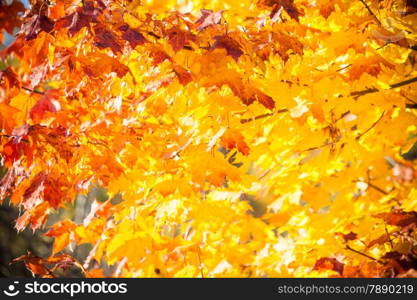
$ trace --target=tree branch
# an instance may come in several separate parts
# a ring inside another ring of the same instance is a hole
[[[365,90],[352,92],[350,95],[356,98],[369,94],[378,92],[381,91],[375,88],[371,88]],[[413,77],[413,78],[399,82],[395,84],[390,85],[390,88],[388,89],[393,89],[408,85],[413,83],[417,82],[417,77]]]

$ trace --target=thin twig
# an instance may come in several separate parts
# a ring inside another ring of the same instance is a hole
[[[364,132],[358,136],[357,135],[356,140],[358,140],[368,133],[371,130],[381,121],[385,114],[385,111],[383,111],[383,112],[379,118],[370,126],[372,127],[370,127]]]
[[[376,16],[372,10],[364,0],[359,0],[365,7],[368,11],[374,18],[381,27],[382,25],[381,21],[376,17]]]
[[[375,88],[371,88],[365,90],[352,92],[350,95],[356,98],[369,94],[378,92],[381,91]],[[391,84],[389,89],[393,89],[401,87],[407,85],[417,82],[417,77],[413,77],[413,78],[399,82],[395,84],[392,85]]]
[[[393,243],[391,237],[390,233],[388,231],[386,224],[385,225],[385,231],[388,237],[391,248],[391,250],[394,249]]]
[[[276,114],[285,113],[289,111],[288,109],[283,109],[276,111],[277,112],[268,113],[260,115],[250,118],[245,119],[241,119],[240,122],[241,124],[245,124],[251,122],[264,118],[272,116]]]
[[[27,91],[31,91],[30,92],[42,95],[46,94],[45,93],[41,91],[35,89],[31,89],[26,87],[23,87],[21,88]]]
[[[202,278],[205,278],[203,271],[201,258],[200,255],[200,251],[201,251],[200,247],[198,247],[197,256],[198,254],[199,263],[200,271]]]
[[[384,263],[378,259],[375,258],[365,253],[364,253],[352,248],[348,245],[346,245],[346,249],[351,251],[355,253],[365,257],[374,261],[376,261],[380,263]]]
[[[379,187],[369,182],[366,184],[371,188],[372,188],[381,193],[385,195],[386,195],[390,194]]]

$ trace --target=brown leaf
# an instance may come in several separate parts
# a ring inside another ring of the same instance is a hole
[[[190,40],[191,41],[195,40],[195,36],[190,32],[181,29],[177,26],[173,27],[167,31],[168,40],[174,51],[178,51],[184,48],[184,46],[188,45]]]
[[[154,66],[158,65],[164,61],[167,60],[171,61],[171,57],[164,51],[160,49],[155,48],[151,50],[150,55],[152,57],[153,61]]]
[[[173,67],[173,69],[178,78],[179,82],[183,85],[186,85],[192,81],[192,77],[190,71],[186,70],[186,69],[178,65],[177,65]]]
[[[69,269],[70,267],[75,266],[79,268],[85,275],[86,271],[83,267],[76,259],[69,255],[65,253],[61,254],[52,256],[45,259],[44,262],[48,264],[52,264],[53,266],[52,270],[54,270],[58,268],[60,268],[65,271]]]
[[[387,213],[383,213],[375,215],[375,217],[383,219],[387,224],[401,227],[405,227],[411,224],[413,224],[417,225],[417,212],[406,212],[402,210],[394,210],[391,212]]]
[[[119,30],[123,32],[121,38],[129,42],[132,48],[134,48],[139,45],[141,45],[147,42],[146,38],[139,32],[129,27],[129,25],[125,24],[121,26],[120,25]]]
[[[341,275],[343,274],[344,266],[345,265],[337,260],[338,259],[327,257],[323,257],[325,258],[321,258],[318,260],[316,262],[313,269],[316,270],[324,269],[328,270],[332,270],[337,272]]]
[[[31,271],[34,276],[36,275],[43,278],[50,278],[54,277],[52,273],[49,269],[50,268],[46,267],[42,258],[33,254],[30,252],[27,253],[29,254],[23,255],[12,260],[12,263],[17,263],[15,262],[23,261],[27,269]]]
[[[368,243],[366,247],[369,248],[370,248],[376,245],[382,245],[389,241],[390,239],[390,238],[389,234],[384,234],[382,235],[376,239]]]
[[[388,252],[383,256],[380,258],[383,259],[388,260],[391,266],[399,273],[404,273],[410,269],[416,268],[417,266],[417,261],[412,255],[404,254],[400,253],[396,251],[391,251],[393,252]]]
[[[273,99],[269,96],[264,93],[258,89],[256,88],[254,88],[254,94],[256,98],[256,100],[260,102],[262,105],[271,110],[275,108],[275,103]]]
[[[121,52],[121,46],[118,41],[116,36],[105,26],[101,24],[99,24],[94,27],[95,34],[94,41],[94,45],[102,49],[109,48],[116,54],[117,52]]]
[[[75,12],[62,18],[57,22],[58,28],[65,27],[63,28],[68,28],[70,35],[73,35],[80,31],[84,27],[90,28],[90,22],[96,21],[98,16],[101,12],[102,8],[94,8],[94,1],[84,1],[84,7],[78,7]]]
[[[406,6],[407,12],[405,13],[409,14],[412,14],[417,13],[417,0],[406,0]]]
[[[54,26],[54,22],[45,15],[42,15],[36,14],[29,18],[29,20],[24,23],[22,27],[22,31],[25,35],[25,39],[28,41],[29,40],[35,39],[41,31],[47,32],[48,33],[52,31]]]
[[[233,57],[236,62],[239,58],[243,53],[243,52],[239,43],[234,40],[234,39],[227,35],[222,35],[224,36],[218,36],[214,37],[215,41],[215,42],[212,47],[212,49],[221,48],[225,49],[227,51],[227,55]]]
[[[339,232],[335,234],[341,236],[344,240],[346,242],[351,241],[357,239],[357,234],[353,232],[347,233],[349,234],[344,234]]]
[[[258,2],[262,5],[264,5],[269,7],[273,7],[273,9],[270,15],[271,19],[276,13],[278,11],[282,8],[285,10],[290,17],[298,21],[299,21],[299,17],[303,15],[303,13],[295,6],[294,1],[295,0],[261,0]]]

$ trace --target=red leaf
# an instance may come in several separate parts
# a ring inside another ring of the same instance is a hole
[[[170,60],[171,62],[171,58],[165,51],[158,49],[153,49],[150,54],[153,60],[153,63],[155,66],[160,64],[161,63],[166,60]]]
[[[192,77],[190,72],[184,68],[178,65],[176,65],[173,69],[178,78],[179,82],[183,85],[187,85],[188,83],[192,81]]]
[[[256,88],[254,88],[255,96],[257,101],[259,101],[262,105],[271,110],[275,108],[275,103],[273,99],[269,96],[264,93],[258,89]]]
[[[46,221],[49,207],[49,203],[47,202],[42,202],[42,203],[30,210],[28,210],[21,216],[16,220],[16,224],[15,226],[17,230],[18,231],[22,231],[29,223],[31,228],[34,231],[42,226]]]
[[[30,112],[31,117],[34,122],[39,123],[43,118],[46,112],[56,112],[60,110],[60,105],[58,101],[57,102],[58,92],[57,90],[48,90],[37,102],[32,108]]]
[[[244,155],[249,155],[250,149],[246,142],[245,142],[244,138],[240,132],[238,130],[230,128],[225,132],[221,138],[221,141],[222,145],[225,149],[230,150],[235,148]]]
[[[22,203],[25,209],[28,210],[35,206],[37,203],[41,198],[44,187],[44,185],[43,184],[46,178],[46,174],[43,172],[39,173],[38,173],[32,181],[30,186],[26,189],[23,195],[23,201]]]

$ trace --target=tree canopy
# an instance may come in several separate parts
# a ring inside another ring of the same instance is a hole
[[[0,146],[3,170],[0,186],[0,198],[20,208],[21,213],[15,224],[17,230],[42,230],[55,240],[49,257],[39,257],[31,253],[18,257],[36,276],[53,277],[58,269],[76,266],[86,277],[374,277],[417,276],[417,195],[415,163],[417,156],[417,5],[417,1],[335,0],[175,0],[32,0],[27,8],[18,0],[0,0],[0,40],[16,33],[15,40],[0,52]],[[85,194],[95,187],[105,189],[107,198],[93,202],[82,223],[67,217],[50,223],[47,216],[74,206],[76,196]],[[72,254],[73,246],[90,243],[91,249],[85,261],[77,261]],[[110,273],[102,268],[104,263],[113,267]]]

